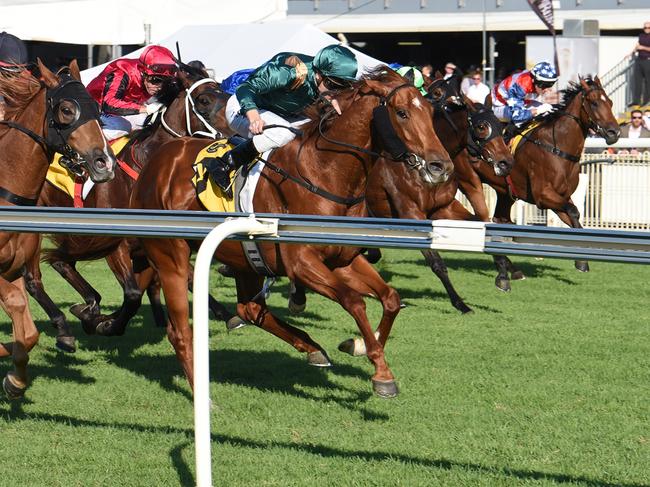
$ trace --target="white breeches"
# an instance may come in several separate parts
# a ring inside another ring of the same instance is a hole
[[[295,138],[295,134],[287,129],[279,127],[264,130],[262,134],[254,135],[249,131],[249,122],[246,116],[240,113],[240,105],[235,95],[232,95],[227,103],[225,113],[228,124],[234,130],[242,137],[251,138],[257,150],[262,153],[285,145]],[[280,125],[285,126],[298,127],[303,124],[308,120],[303,117],[288,117],[284,118],[272,112],[265,110],[260,110],[260,116],[266,125]]]

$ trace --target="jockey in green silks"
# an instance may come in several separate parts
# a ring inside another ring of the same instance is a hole
[[[260,153],[283,146],[295,138],[295,133],[282,127],[296,127],[307,121],[303,114],[304,109],[313,104],[322,92],[346,88],[356,79],[358,64],[354,53],[348,48],[338,45],[331,45],[322,49],[313,57],[296,53],[280,53],[254,71],[247,80],[242,83],[228,102],[226,108],[226,118],[231,128],[241,136],[248,139],[223,155],[210,161],[207,168],[213,180],[225,191],[229,190],[230,183],[229,172],[249,163]],[[340,115],[340,109],[333,99],[332,104]],[[266,125],[277,125],[281,126],[264,130]]]

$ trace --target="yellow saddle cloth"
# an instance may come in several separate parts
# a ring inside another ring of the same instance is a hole
[[[49,167],[46,179],[48,181],[58,189],[69,195],[71,198],[75,199],[75,196],[80,197],[80,191],[79,186],[83,184],[83,179],[76,176],[59,163],[62,156],[60,153],[55,153],[53,160]],[[118,154],[129,141],[129,136],[124,136],[109,142],[114,153]],[[74,192],[76,187],[77,194]]]
[[[218,185],[212,181],[203,162],[207,158],[219,157],[233,148],[233,145],[228,143],[227,139],[220,139],[203,148],[197,156],[193,165],[194,171],[192,182],[197,191],[197,195],[200,201],[205,208],[210,211],[223,212],[234,212],[235,208],[234,199],[226,196]],[[235,176],[235,172],[231,172],[231,184]]]
[[[541,121],[537,121],[531,123],[527,125],[521,133],[512,138],[509,142],[509,146],[511,154],[515,154],[517,147],[521,140],[523,135],[526,135],[536,128],[540,125]]]

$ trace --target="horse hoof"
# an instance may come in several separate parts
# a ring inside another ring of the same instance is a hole
[[[366,354],[365,342],[361,339],[354,339],[350,338],[340,343],[338,347],[338,350],[353,356],[365,356]]]
[[[226,321],[226,328],[228,332],[241,328],[247,325],[247,321],[243,319],[238,316],[233,316],[233,317]]]
[[[74,336],[60,336],[56,338],[56,347],[60,350],[67,353],[76,353],[76,340]]]
[[[527,278],[521,270],[516,270],[511,273],[511,280],[524,280]]]
[[[299,314],[303,313],[306,308],[306,303],[299,304],[294,301],[292,300],[294,299],[289,298],[288,303],[288,307],[289,311],[293,314]]]
[[[75,316],[82,321],[87,320],[91,320],[99,314],[99,306],[95,303],[87,304],[89,303],[80,303],[74,305],[70,307],[70,312]]]
[[[331,367],[332,365],[327,354],[323,351],[318,351],[312,352],[308,354],[308,364],[317,367]]]
[[[381,381],[372,379],[373,389],[376,395],[382,398],[392,398],[397,396],[399,392],[396,382],[394,380],[386,381]]]
[[[508,279],[502,278],[497,277],[495,281],[496,288],[500,290],[500,291],[507,292],[511,291],[510,281]]]
[[[469,314],[474,312],[475,311],[464,303],[462,302],[454,306],[455,308],[463,314]]]
[[[589,265],[587,261],[575,261],[575,267],[578,271],[583,272],[589,272]]]
[[[105,319],[100,321],[95,328],[96,334],[103,336],[123,336],[125,331],[124,327],[119,328],[115,325],[115,321],[111,319]]]
[[[94,322],[90,320],[81,320],[82,329],[83,329],[86,335],[94,335],[96,332],[96,326]]]
[[[16,400],[22,398],[28,385],[22,383],[22,381],[18,380],[12,372],[8,372],[3,381],[3,388],[7,396],[11,400]]]

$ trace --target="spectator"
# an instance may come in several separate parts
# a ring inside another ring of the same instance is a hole
[[[148,114],[153,113],[160,108],[160,104],[155,100],[155,96],[160,90],[164,81],[175,76],[177,72],[176,60],[169,50],[161,46],[152,45],[145,48],[138,59],[118,59],[108,64],[100,74],[88,84],[87,89],[91,96],[99,103],[101,113],[100,117],[105,133],[110,140],[127,134],[133,130],[142,126]]]
[[[421,71],[422,75],[426,77],[431,78],[433,77],[433,68],[431,64],[425,64],[427,65],[423,65],[420,71]]]
[[[450,77],[454,75],[458,75],[457,70],[458,69],[456,65],[451,62],[448,62],[445,66],[445,72],[443,77],[445,80],[450,78]]]
[[[645,128],[649,130],[650,130],[650,109],[646,109],[648,110],[645,110],[643,115]]]
[[[638,37],[638,41],[631,55],[637,54],[633,74],[633,99],[629,106],[637,106],[650,103],[650,21],[644,22],[643,30]]]
[[[467,89],[466,95],[470,100],[474,102],[483,104],[487,96],[490,92],[489,87],[482,82],[482,77],[480,72],[476,71],[471,77],[472,84]]]
[[[646,129],[643,122],[643,113],[639,110],[633,110],[631,113],[631,121],[627,124],[621,128],[621,137],[626,138],[646,138],[650,137],[650,130]]]

